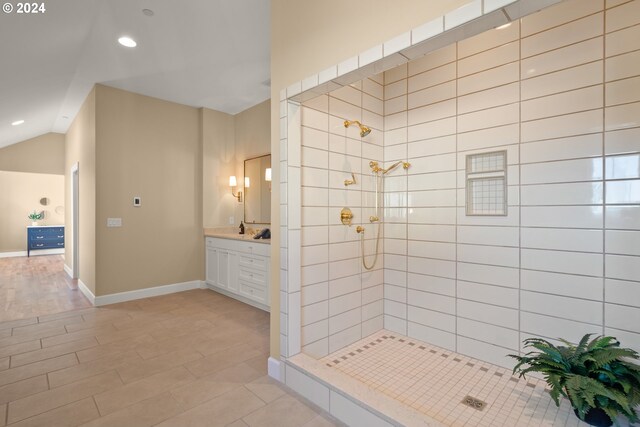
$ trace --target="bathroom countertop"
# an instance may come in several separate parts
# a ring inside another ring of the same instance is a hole
[[[253,235],[246,234],[240,235],[234,227],[233,231],[226,228],[221,228],[204,228],[204,233],[205,237],[211,237],[229,239],[234,240],[247,241],[257,243],[266,244],[270,244],[270,239],[253,239]]]

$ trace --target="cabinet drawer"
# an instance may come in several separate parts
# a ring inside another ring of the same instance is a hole
[[[265,271],[259,271],[247,269],[241,267],[239,270],[239,278],[248,282],[252,283],[256,285],[265,286],[268,282],[267,275]]]
[[[64,246],[64,242],[60,241],[44,241],[40,242],[36,241],[33,241],[29,243],[29,248],[32,249],[44,249],[59,248],[63,248]]]
[[[240,266],[245,267],[257,269],[264,271],[266,271],[267,267],[267,258],[259,256],[254,256],[246,254],[240,253],[239,256],[239,262]]]
[[[262,289],[256,288],[247,283],[240,281],[240,285],[239,288],[240,294],[248,298],[264,304],[266,304],[267,300],[266,295],[267,297],[266,289]]]

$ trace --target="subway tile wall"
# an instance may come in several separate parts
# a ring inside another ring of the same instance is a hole
[[[372,263],[375,251],[377,227],[369,224],[368,217],[375,214],[375,182],[371,176],[369,162],[383,160],[383,131],[386,121],[394,121],[391,116],[384,118],[384,76],[379,75],[339,89],[306,102],[301,106],[301,251],[300,255],[301,277],[301,350],[307,354],[317,357],[325,356],[383,328],[383,269],[384,261],[381,226],[380,254],[373,270],[369,271],[362,266],[360,236],[354,229],[359,225],[365,226],[365,251],[368,264]],[[344,128],[345,119],[362,121],[372,128],[371,135],[361,139],[358,126]],[[352,227],[347,227],[340,222],[340,212],[343,207],[349,207],[354,215]],[[345,186],[343,181],[352,179],[352,173],[357,184]]]
[[[310,128],[324,110],[323,147],[303,142],[313,174],[303,184],[329,179],[325,189],[343,191],[314,215],[307,234],[318,232],[315,240],[303,239],[303,252],[322,251],[322,257],[309,256],[326,266],[327,252],[354,257],[358,246],[352,231],[336,225],[340,204],[354,202],[361,216],[371,203],[370,187],[363,186],[359,196],[340,188],[342,180],[360,154],[389,163],[409,158],[411,169],[389,173],[384,183],[384,328],[503,366],[513,365],[504,355],[521,350],[521,341],[531,335],[578,340],[585,332],[616,335],[625,345],[640,350],[640,1],[569,0],[518,21],[441,49],[385,73],[383,89],[377,79],[322,99],[308,122]],[[465,216],[465,157],[472,153],[507,150],[508,215],[504,216]],[[332,114],[357,116],[361,105],[364,122],[384,131],[384,149],[375,151],[380,140],[363,140],[361,154],[357,137],[341,129],[333,150],[330,146]],[[321,267],[317,281],[329,277],[328,289],[353,289],[353,301],[339,305],[334,314],[356,310],[354,316],[333,317],[344,327],[354,324],[364,310],[364,286],[333,281],[330,267]],[[322,316],[332,318],[330,291],[323,293]],[[353,141],[348,152],[340,152],[340,138]],[[320,203],[328,196],[302,188]],[[341,328],[327,327],[314,337],[324,337]],[[375,328],[347,332],[352,339]],[[377,100],[365,108],[364,96]],[[318,352],[337,349],[329,343]],[[339,251],[339,245],[350,245],[347,253]],[[375,280],[375,297],[382,295]],[[351,278],[362,273],[353,267]],[[359,172],[366,173],[365,158]]]

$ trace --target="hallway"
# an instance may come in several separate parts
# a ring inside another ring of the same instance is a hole
[[[0,303],[2,307],[0,314],[0,321],[23,319],[57,313],[64,311],[90,307],[90,303],[78,289],[76,283],[70,279],[63,269],[63,257],[59,255],[39,255],[41,256],[0,258]]]

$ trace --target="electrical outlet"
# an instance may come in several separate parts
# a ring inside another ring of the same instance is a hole
[[[235,220],[233,216],[230,216],[229,219],[229,223],[230,225],[234,225],[235,224]]]
[[[137,196],[136,195],[133,199],[133,206],[136,207],[140,207],[141,205],[141,197]]]
[[[122,225],[122,218],[107,218],[107,227],[121,227]]]

